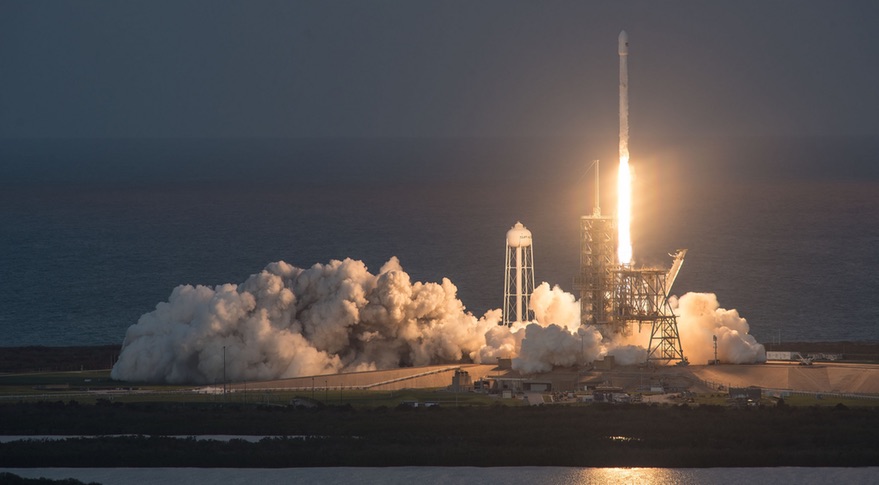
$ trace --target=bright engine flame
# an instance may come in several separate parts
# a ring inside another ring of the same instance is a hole
[[[631,264],[633,254],[630,229],[631,223],[632,194],[631,183],[632,176],[628,161],[628,152],[620,155],[620,160],[617,185],[617,191],[618,201],[617,205],[618,217],[618,259],[620,264],[626,265]]]

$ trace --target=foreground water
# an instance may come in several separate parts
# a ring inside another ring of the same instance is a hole
[[[139,316],[154,309],[177,285],[239,283],[272,261],[283,260],[301,267],[347,257],[363,260],[373,272],[394,255],[416,281],[440,281],[445,276],[458,286],[460,300],[477,315],[502,305],[504,233],[519,219],[534,232],[536,278],[572,291],[579,259],[578,216],[591,213],[592,193],[588,161],[614,151],[615,146],[560,146],[499,140],[269,141],[157,140],[147,141],[38,142],[0,143],[0,346],[117,344]],[[877,340],[879,274],[871,269],[879,266],[879,176],[876,172],[879,140],[791,140],[760,144],[751,141],[717,147],[683,143],[652,147],[633,141],[633,166],[636,178],[633,235],[637,262],[668,265],[666,253],[680,247],[691,249],[673,293],[715,292],[722,306],[739,310],[759,340]],[[613,213],[613,163],[605,167],[604,212]]]
[[[857,468],[806,468],[790,467],[768,468],[715,468],[693,469],[639,468],[502,467],[495,468],[451,467],[344,468],[248,469],[158,468],[60,468],[26,469],[18,468],[0,469],[27,478],[48,478],[52,479],[75,478],[84,482],[97,482],[106,485],[137,483],[142,485],[220,483],[233,485],[257,483],[272,484],[302,483],[323,484],[394,484],[409,485],[413,483],[447,485],[481,483],[568,485],[584,484],[679,485],[711,485],[753,483],[796,483],[801,485],[835,483],[844,483],[853,485],[874,483],[879,472],[879,467]]]

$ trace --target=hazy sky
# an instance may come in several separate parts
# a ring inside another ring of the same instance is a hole
[[[5,1],[0,2],[0,137],[228,137],[420,136],[613,135],[617,128],[617,34],[627,29],[630,40],[631,130],[660,136],[787,135],[879,135],[879,2],[869,1],[546,1],[166,1]]]

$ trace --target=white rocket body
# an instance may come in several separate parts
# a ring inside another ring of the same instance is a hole
[[[618,40],[618,50],[620,61],[619,92],[619,113],[620,129],[619,133],[620,139],[620,158],[628,160],[629,156],[628,149],[628,139],[629,135],[628,118],[628,71],[627,67],[628,45],[628,37],[626,31],[621,31]]]

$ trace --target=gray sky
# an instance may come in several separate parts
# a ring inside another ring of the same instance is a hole
[[[631,130],[658,136],[793,135],[879,135],[879,2],[865,1],[624,1],[620,2],[554,1],[315,1],[309,2],[229,1],[4,1],[0,3],[0,137],[301,137],[589,135],[612,136],[617,130],[617,32],[626,29],[630,39]]]

